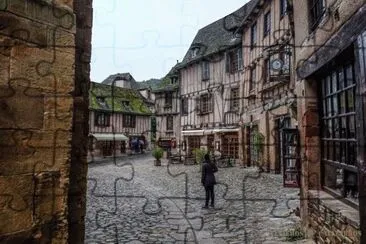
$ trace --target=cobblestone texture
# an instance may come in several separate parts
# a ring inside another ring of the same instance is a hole
[[[298,189],[282,188],[282,175],[260,174],[253,168],[241,168],[237,167],[221,169],[216,173],[219,184],[215,187],[216,199],[216,208],[205,210],[201,208],[204,201],[204,190],[200,182],[199,166],[169,165],[164,161],[161,167],[153,166],[153,158],[146,156],[135,158],[126,158],[114,165],[106,163],[100,164],[94,163],[89,166],[87,202],[86,235],[86,243],[279,243],[283,241],[286,230],[295,228],[301,220],[291,212],[299,205]]]

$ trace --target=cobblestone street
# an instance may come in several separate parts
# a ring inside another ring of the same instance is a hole
[[[200,182],[200,170],[198,166],[168,165],[166,160],[161,167],[153,166],[153,158],[147,155],[124,159],[115,163],[111,162],[89,164],[88,180],[86,231],[86,243],[282,243],[285,239],[286,231],[295,229],[300,220],[292,211],[299,206],[298,189],[282,188],[282,175],[258,173],[255,168],[220,168],[216,175],[219,183],[215,188],[216,198],[216,204],[215,209],[202,209],[204,202],[204,190]]]

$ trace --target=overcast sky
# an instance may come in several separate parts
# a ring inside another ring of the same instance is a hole
[[[236,10],[245,4],[248,0],[93,0],[94,13],[93,28],[91,80],[99,83],[111,74],[130,72],[137,81],[146,80],[152,78],[161,78],[176,64],[177,60],[181,61],[199,29]]]

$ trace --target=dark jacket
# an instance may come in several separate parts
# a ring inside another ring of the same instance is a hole
[[[214,173],[218,171],[217,166],[214,164],[210,162],[205,161],[202,166],[202,175],[201,182],[205,187],[210,186],[212,186],[216,184],[216,180],[214,174]]]

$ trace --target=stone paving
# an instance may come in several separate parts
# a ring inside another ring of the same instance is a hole
[[[89,165],[88,180],[86,228],[86,243],[284,243],[286,231],[295,229],[300,220],[292,211],[299,206],[298,189],[282,188],[282,175],[260,173],[254,168],[220,168],[216,175],[219,183],[215,188],[216,200],[215,209],[201,209],[204,201],[204,190],[200,182],[200,170],[199,166],[169,165],[164,161],[161,167],[153,166],[153,157],[143,156],[126,158],[117,162],[117,164],[109,163],[98,164],[94,163]]]

